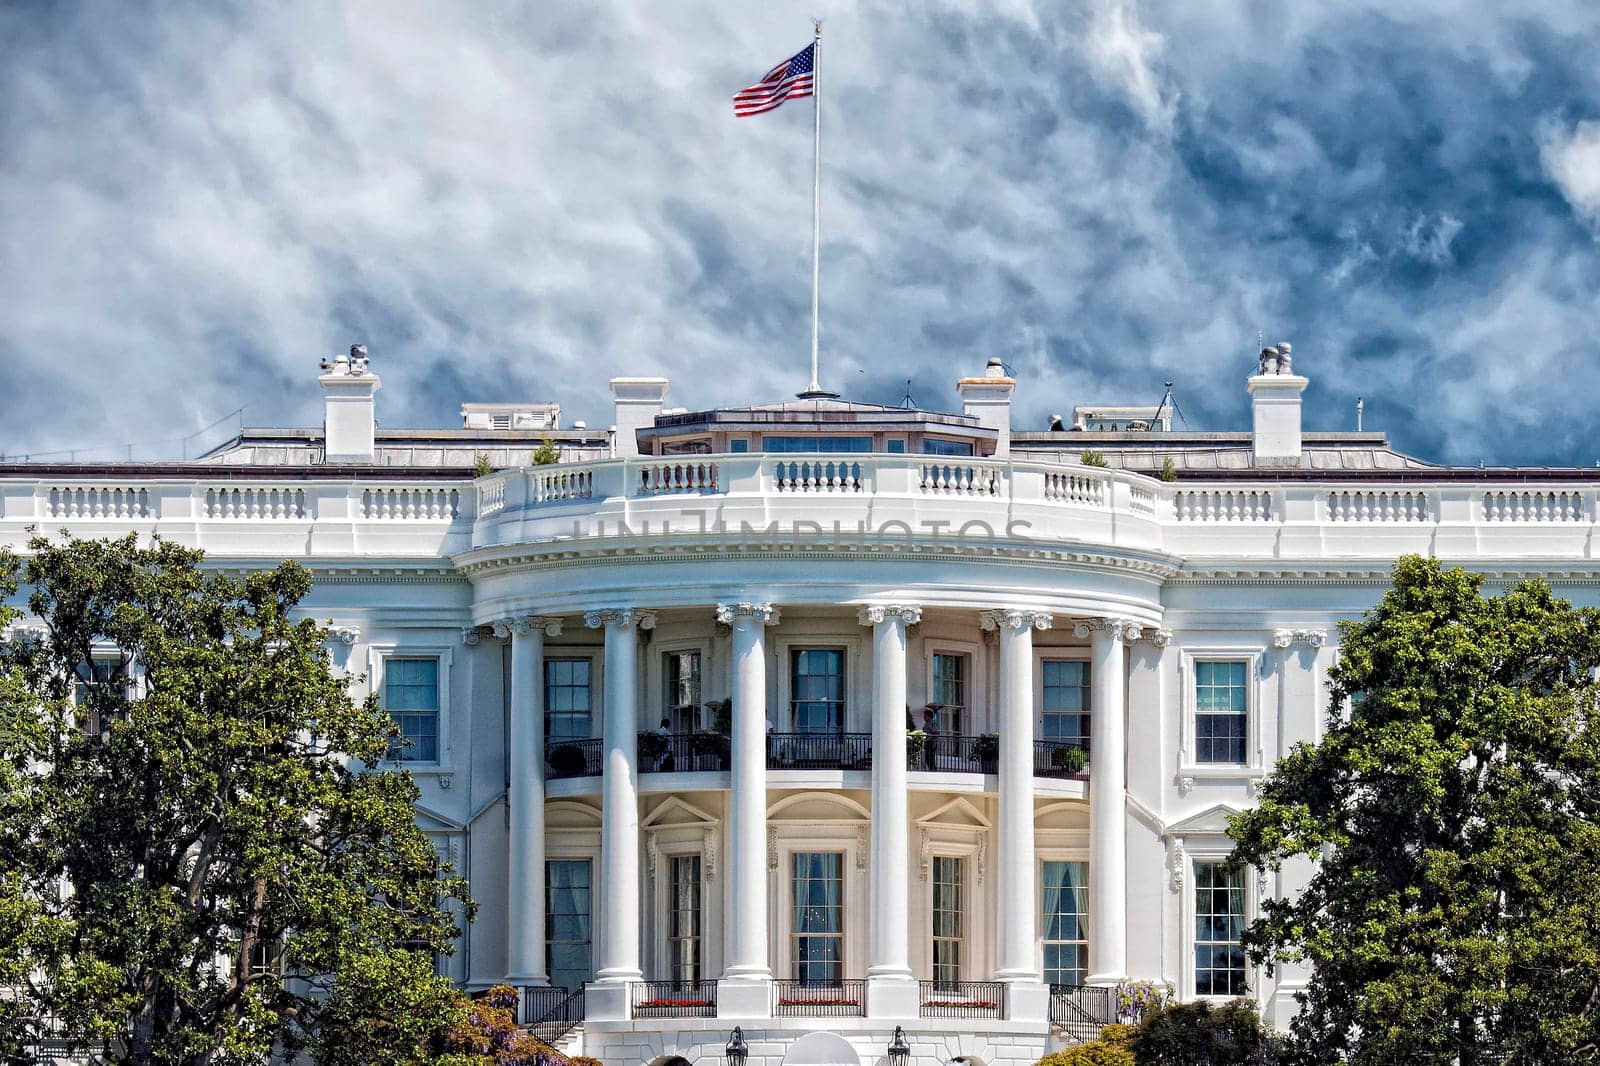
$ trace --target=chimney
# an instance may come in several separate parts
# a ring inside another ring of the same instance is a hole
[[[975,418],[980,425],[997,431],[995,458],[1008,457],[1010,446],[1010,405],[1016,382],[1006,374],[1002,360],[996,357],[989,360],[983,377],[958,379],[956,390],[963,403],[963,414]]]
[[[324,360],[321,365],[323,374],[317,379],[324,391],[325,407],[324,432],[324,463],[372,463],[375,456],[375,410],[374,395],[380,386],[380,379],[369,369],[366,347],[362,345],[352,345],[347,355],[342,355],[331,361]]]
[[[609,380],[615,404],[613,454],[619,458],[639,455],[636,430],[653,426],[655,418],[661,413],[669,383],[667,378],[638,378],[620,377]]]
[[[1292,346],[1285,341],[1261,350],[1259,372],[1246,381],[1252,398],[1254,463],[1260,466],[1298,466],[1302,453],[1301,398],[1309,380],[1292,372]]]

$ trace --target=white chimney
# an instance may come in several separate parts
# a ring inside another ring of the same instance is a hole
[[[1309,379],[1292,373],[1292,346],[1285,341],[1261,351],[1259,372],[1246,381],[1252,398],[1254,462],[1263,466],[1294,466],[1299,464],[1302,450],[1302,396]]]
[[[1011,397],[1015,387],[1015,380],[1006,375],[1002,361],[996,357],[989,360],[983,377],[959,379],[955,388],[963,403],[963,414],[976,418],[980,425],[997,431],[996,458],[1009,455],[1010,437],[1010,411]]]
[[[639,454],[636,433],[638,429],[652,426],[656,417],[661,413],[669,383],[667,378],[636,378],[620,377],[609,380],[615,403],[613,454],[619,457],[635,456]]]
[[[324,391],[325,405],[324,436],[324,463],[371,463],[375,456],[375,393],[380,387],[379,377],[369,370],[365,345],[352,345],[348,354],[321,363],[324,373],[317,379]]]

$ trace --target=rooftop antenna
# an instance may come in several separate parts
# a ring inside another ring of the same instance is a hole
[[[1355,407],[1357,424],[1356,429],[1357,433],[1362,432],[1364,407],[1364,398],[1358,397]]]
[[[900,403],[900,408],[908,410],[916,410],[911,391],[911,379],[906,379],[906,391]]]
[[[1152,419],[1152,424],[1159,424],[1163,410],[1170,404],[1173,410],[1178,416],[1184,428],[1187,428],[1187,420],[1177,402],[1173,393],[1173,381],[1164,382],[1165,392]]]

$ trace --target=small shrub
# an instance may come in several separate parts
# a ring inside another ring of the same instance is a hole
[[[1159,479],[1164,482],[1175,482],[1179,479],[1173,459],[1169,456],[1163,459],[1162,465],[1157,475]]]
[[[1104,1042],[1119,1047],[1130,1047],[1132,1038],[1137,1033],[1137,1026],[1118,1023],[1114,1023],[1102,1027],[1099,1039]]]
[[[481,452],[475,454],[472,467],[473,477],[482,477],[493,473],[494,468],[487,455]]]
[[[569,1057],[568,1062],[573,1066],[604,1066],[603,1062],[595,1058],[584,1056]]]
[[[980,762],[989,762],[995,760],[998,756],[999,733],[984,733],[974,739],[971,752],[971,759]]]
[[[561,744],[552,749],[549,754],[549,763],[552,770],[563,775],[580,775],[586,770],[586,759],[583,750],[575,744]]]
[[[1103,453],[1097,450],[1085,449],[1080,456],[1080,461],[1083,466],[1103,468],[1108,467],[1108,463]]]
[[[1118,1020],[1136,1025],[1145,1017],[1176,1001],[1176,991],[1170,983],[1145,980],[1120,981],[1115,990]]]
[[[693,734],[692,745],[695,753],[701,755],[708,755],[727,756],[731,750],[731,736],[712,731],[698,731]]]
[[[1205,1001],[1171,1005],[1150,1015],[1139,1027],[1129,1044],[1141,1066],[1189,1066],[1198,1062],[1212,1066],[1254,1066],[1275,1061],[1278,1042],[1262,1023],[1253,1003],[1240,999],[1215,1008]]]
[[[1136,1066],[1136,1059],[1128,1049],[1100,1040],[1094,1040],[1046,1056],[1037,1061],[1036,1066]]]
[[[1051,753],[1051,761],[1052,767],[1069,773],[1078,773],[1084,769],[1087,759],[1085,752],[1081,748],[1074,746],[1053,749]]]
[[[918,759],[924,754],[928,738],[927,734],[920,730],[907,730],[907,751],[909,759]]]
[[[666,753],[669,739],[656,732],[639,732],[638,737],[638,756],[641,761],[656,760]]]
[[[731,736],[732,720],[732,702],[730,698],[706,703],[704,707],[711,715],[711,731],[726,736]]]
[[[551,465],[559,462],[560,456],[559,450],[553,441],[546,439],[538,448],[533,451],[530,461],[531,465],[536,466]]]

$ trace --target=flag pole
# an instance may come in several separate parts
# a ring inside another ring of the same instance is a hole
[[[821,21],[813,18],[814,38],[812,58],[812,69],[814,113],[813,248],[811,359],[811,375],[809,385],[799,396],[806,399],[834,397],[838,395],[822,389],[818,377],[820,274],[820,75],[819,70],[821,30]]]

